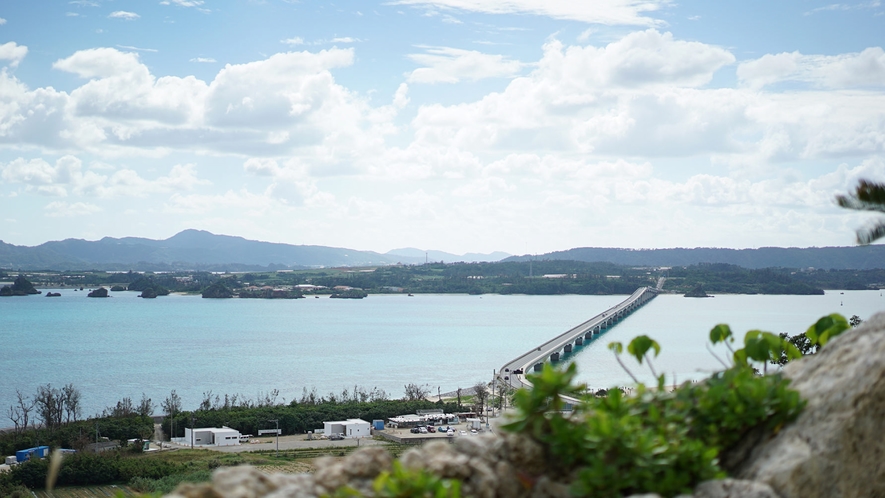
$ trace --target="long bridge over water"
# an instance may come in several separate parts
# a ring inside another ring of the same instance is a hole
[[[593,317],[581,324],[550,340],[538,347],[510,361],[501,368],[496,376],[503,382],[516,388],[524,387],[529,388],[533,385],[525,378],[525,373],[533,371],[537,372],[542,370],[545,361],[558,362],[564,356],[573,352],[592,341],[600,335],[656,296],[664,281],[659,281],[657,288],[647,287],[641,287],[622,302]]]

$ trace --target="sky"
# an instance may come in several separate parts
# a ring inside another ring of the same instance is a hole
[[[885,10],[880,0],[839,3],[813,0],[744,1],[594,0],[413,0],[316,2],[307,0],[47,0],[0,4],[0,241],[33,246],[51,240],[134,236],[161,239],[190,228],[272,242],[324,245],[382,252],[401,247],[465,252],[541,253],[578,247],[733,247],[853,245],[854,231],[872,218],[836,207],[833,196],[850,191],[860,178],[885,182]]]

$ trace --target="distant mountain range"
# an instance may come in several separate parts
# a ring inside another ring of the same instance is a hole
[[[512,256],[502,261],[555,260],[571,260],[589,262],[605,262],[629,266],[685,266],[703,263],[726,263],[752,269],[777,267],[788,268],[847,269],[874,269],[885,268],[885,245],[870,245],[868,246],[794,248],[765,247],[756,249],[698,248],[648,249],[578,248],[531,256]]]
[[[84,269],[109,270],[141,270],[154,271],[195,269],[221,271],[352,266],[386,265],[399,263],[420,264],[428,261],[463,262],[496,261],[510,255],[505,253],[456,255],[437,251],[423,251],[416,249],[400,249],[383,254],[374,252],[313,245],[295,245],[248,240],[241,237],[218,235],[199,230],[185,230],[165,240],[130,237],[120,238],[105,237],[97,241],[74,239],[47,242],[34,247],[20,246],[0,242],[0,268],[61,270]]]
[[[511,256],[502,252],[457,255],[439,251],[402,248],[383,253],[314,245],[295,245],[248,240],[241,237],[214,234],[199,230],[185,230],[165,240],[132,237],[118,238],[106,237],[97,241],[74,239],[47,242],[34,247],[20,246],[0,242],[0,268],[31,270],[123,270],[158,271],[181,270],[246,271],[327,267],[347,267],[434,262],[481,262],[543,260],[572,260],[588,262],[604,262],[630,266],[684,266],[702,263],[725,263],[753,269],[770,267],[840,269],[866,269],[885,268],[885,245],[843,247],[731,249],[717,248],[629,249],[605,248],[578,248],[531,256]]]

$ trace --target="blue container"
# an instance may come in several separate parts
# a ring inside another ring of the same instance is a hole
[[[49,454],[49,446],[40,446],[32,448],[16,451],[16,462],[21,463],[27,461],[33,458],[46,458]]]
[[[377,430],[384,430],[385,426],[384,425],[384,421],[382,420],[373,420],[372,424],[374,429]]]

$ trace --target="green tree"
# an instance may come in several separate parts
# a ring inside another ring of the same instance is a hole
[[[864,211],[872,211],[885,213],[885,184],[872,182],[867,180],[860,180],[854,192],[844,195],[836,195],[836,201],[839,206],[849,209]],[[858,244],[865,245],[869,244],[885,235],[885,219],[878,219],[870,226],[856,230]]]

